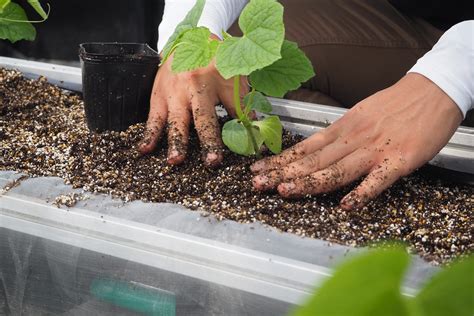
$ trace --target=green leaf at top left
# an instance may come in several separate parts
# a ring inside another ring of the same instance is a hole
[[[36,36],[36,31],[32,24],[28,22],[28,19],[24,11],[18,4],[11,2],[4,9],[2,13],[0,13],[0,39],[5,39],[9,40],[14,43],[19,40],[34,40]],[[11,20],[18,21],[23,21],[21,22],[11,22]]]
[[[217,40],[213,40],[209,38],[211,34],[208,28],[202,27],[198,27],[190,30],[184,33],[174,53],[172,68],[173,72],[181,72],[188,71],[207,66],[214,57],[219,43]]]
[[[2,13],[5,8],[10,2],[10,0],[0,0],[0,14]]]

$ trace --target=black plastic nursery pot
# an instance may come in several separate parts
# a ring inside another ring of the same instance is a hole
[[[98,132],[109,130],[122,131],[134,124],[146,121],[149,110],[149,102],[154,80],[160,61],[159,54],[146,44],[132,43],[84,43],[80,45],[79,54],[81,61],[84,107],[88,126],[90,130]]]

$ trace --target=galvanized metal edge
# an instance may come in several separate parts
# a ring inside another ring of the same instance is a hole
[[[211,240],[163,229],[77,208],[60,209],[25,196],[3,195],[0,199],[0,226],[10,229],[74,246],[106,254],[195,278],[196,278],[293,304],[301,303],[312,291],[314,286],[330,276],[331,272],[328,268],[218,242]]]
[[[0,200],[0,226],[10,229],[74,246],[106,254],[168,271],[222,285],[292,304],[300,304],[308,297],[315,287],[332,274],[331,269],[274,255],[177,232],[157,228],[153,226],[142,224],[77,208],[60,209],[31,198],[19,195],[1,195]],[[413,296],[417,291],[411,288],[404,288],[403,293],[408,296]]]

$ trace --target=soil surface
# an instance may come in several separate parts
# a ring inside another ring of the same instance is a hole
[[[226,150],[223,166],[217,169],[206,168],[201,161],[201,155],[196,134],[192,132],[186,165],[171,167],[166,164],[166,143],[161,143],[158,150],[151,155],[141,156],[137,151],[137,143],[142,139],[144,127],[140,124],[130,127],[126,132],[109,132],[98,134],[89,132],[85,124],[83,104],[79,96],[70,94],[51,85],[43,78],[36,80],[25,80],[19,72],[0,69],[0,170],[17,170],[32,175],[59,176],[74,187],[93,192],[107,193],[127,201],[139,199],[145,201],[178,203],[194,210],[199,209],[210,211],[218,217],[244,222],[260,221],[286,232],[356,246],[382,240],[403,240],[416,252],[429,261],[440,263],[470,252],[474,249],[473,230],[474,187],[470,185],[454,184],[430,177],[422,170],[399,181],[377,199],[359,211],[345,212],[338,205],[339,201],[352,187],[346,188],[337,192],[298,200],[284,200],[275,193],[259,193],[253,190],[249,168],[254,159],[237,156]],[[284,133],[284,148],[294,144],[302,138]]]

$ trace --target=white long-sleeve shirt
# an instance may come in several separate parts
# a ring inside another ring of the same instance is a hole
[[[422,74],[441,88],[457,105],[465,117],[467,111],[474,108],[474,20],[460,23],[454,26],[445,33],[431,51],[424,55],[409,72]],[[200,20],[198,25],[208,27],[212,33],[222,38],[222,30],[227,30],[236,20],[248,0],[207,0]],[[195,4],[195,0],[166,0],[163,19],[159,27],[159,36],[158,49],[161,51],[177,25]]]
[[[420,59],[409,72],[419,73],[431,80],[447,94],[457,105],[465,117],[467,111],[474,108],[474,20],[458,23],[447,31],[443,35],[434,47]]]

